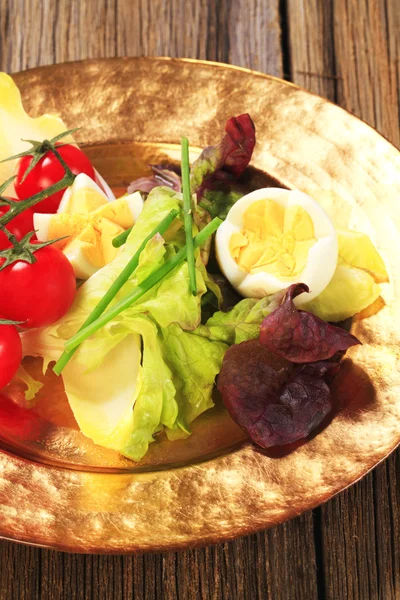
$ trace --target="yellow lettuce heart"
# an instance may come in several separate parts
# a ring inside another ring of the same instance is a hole
[[[22,139],[28,139],[40,141],[52,138],[68,129],[61,118],[47,114],[34,118],[30,117],[24,110],[19,90],[11,77],[5,73],[0,73],[0,161],[27,150],[31,145]],[[0,162],[0,184],[9,178],[13,176],[17,160],[6,162]],[[6,191],[6,195],[15,195],[14,186],[10,185]],[[69,136],[63,139],[64,143],[72,142],[73,138]]]

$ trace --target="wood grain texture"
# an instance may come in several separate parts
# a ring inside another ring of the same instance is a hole
[[[151,600],[162,598],[166,600],[196,599],[207,600],[297,600],[301,599],[314,600],[318,599],[315,563],[312,516],[310,512],[295,520],[268,531],[217,546],[175,553],[129,557],[86,556],[70,555],[0,541],[0,600],[118,600],[122,599]]]
[[[0,0],[0,69],[10,72],[50,63],[106,56],[166,55],[224,61],[291,78],[295,83],[337,102],[375,126],[394,143],[399,144],[400,14],[397,0],[148,0]],[[399,452],[359,483],[318,510],[266,532],[214,547],[177,553],[131,557],[76,556],[0,542],[0,600],[162,599],[171,600],[313,600],[319,598],[334,600],[390,600],[400,598],[400,499]]]
[[[56,2],[49,0],[0,0],[0,48],[2,69],[12,72],[46,64],[89,58],[123,56],[160,56],[185,57],[214,60],[266,71],[278,76],[282,75],[282,62],[278,0],[237,0],[233,2],[228,0],[187,2],[183,0],[103,0],[99,1],[63,0]]]
[[[334,101],[372,125],[396,145],[400,145],[399,119],[400,114],[400,12],[398,0],[287,0],[288,30],[288,47],[290,58],[290,74],[293,81],[299,85]]]

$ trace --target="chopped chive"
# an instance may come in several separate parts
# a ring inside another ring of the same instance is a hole
[[[181,140],[181,158],[182,180],[183,203],[184,221],[185,234],[186,238],[187,258],[189,277],[189,282],[191,293],[196,297],[197,293],[196,272],[192,232],[193,221],[191,203],[190,180],[189,147],[189,143],[187,138],[183,137]]]
[[[125,244],[126,241],[128,237],[131,232],[133,227],[130,227],[130,228],[123,232],[118,235],[119,236],[114,237],[112,243],[113,247],[118,248]]]
[[[152,231],[144,240],[134,255],[130,260],[106,293],[93,310],[81,327],[79,331],[81,331],[100,317],[122,287],[136,269],[139,263],[140,255],[146,245],[157,233],[163,235],[180,212],[176,209],[172,209],[168,214]],[[70,351],[65,350],[53,368],[54,372],[59,375],[72,357],[77,348]]]
[[[174,256],[142,282],[137,288],[118,303],[100,316],[97,320],[88,325],[83,328],[66,342],[65,349],[69,353],[76,348],[90,336],[95,333],[123,311],[131,306],[172,271],[183,263],[187,257],[187,247],[185,246]],[[193,247],[196,248],[202,245],[211,234],[214,233],[223,221],[216,216],[193,240]]]

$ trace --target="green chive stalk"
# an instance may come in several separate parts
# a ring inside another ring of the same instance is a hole
[[[113,238],[112,244],[114,248],[119,248],[125,244],[127,239],[133,228],[134,227],[130,227],[130,228],[121,233],[117,236]]]
[[[183,137],[181,140],[181,158],[182,180],[183,205],[185,234],[186,238],[187,258],[189,277],[189,284],[191,293],[195,296],[197,295],[196,272],[192,232],[193,222],[191,201],[190,182],[189,146],[188,138]]]

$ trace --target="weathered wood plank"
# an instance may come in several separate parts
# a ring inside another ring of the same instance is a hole
[[[375,127],[396,145],[400,145],[399,121],[400,117],[400,14],[398,0],[287,0],[288,7],[290,63],[292,81],[336,102]]]
[[[233,3],[223,0],[215,3],[204,0],[189,3],[182,0],[172,0],[168,3],[161,0],[138,0],[132,3],[125,0],[109,0],[102,2],[63,0],[43,3],[38,0],[1,0],[0,21],[0,56],[3,69],[12,72],[46,64],[88,58],[120,56],[161,56],[186,57],[221,61],[261,70],[278,76],[282,75],[282,64],[278,0],[266,3],[262,0],[239,0]]]
[[[334,5],[335,35],[335,56],[337,73],[341,75],[338,90],[338,103],[351,112],[356,114],[375,127],[398,146],[400,142],[399,127],[399,110],[400,92],[398,75],[399,71],[400,43],[400,13],[398,0],[361,0],[357,2],[350,0],[337,0]]]
[[[166,600],[248,600],[318,600],[316,577],[312,515],[308,513],[297,519],[268,531],[217,546],[174,553],[127,557],[84,556],[69,555],[0,541],[0,600],[110,600],[124,598],[135,600],[152,600],[162,598]]]
[[[332,0],[287,0],[287,29],[288,59],[289,72],[287,76],[296,84],[333,101],[335,100],[336,86],[336,79]]]

